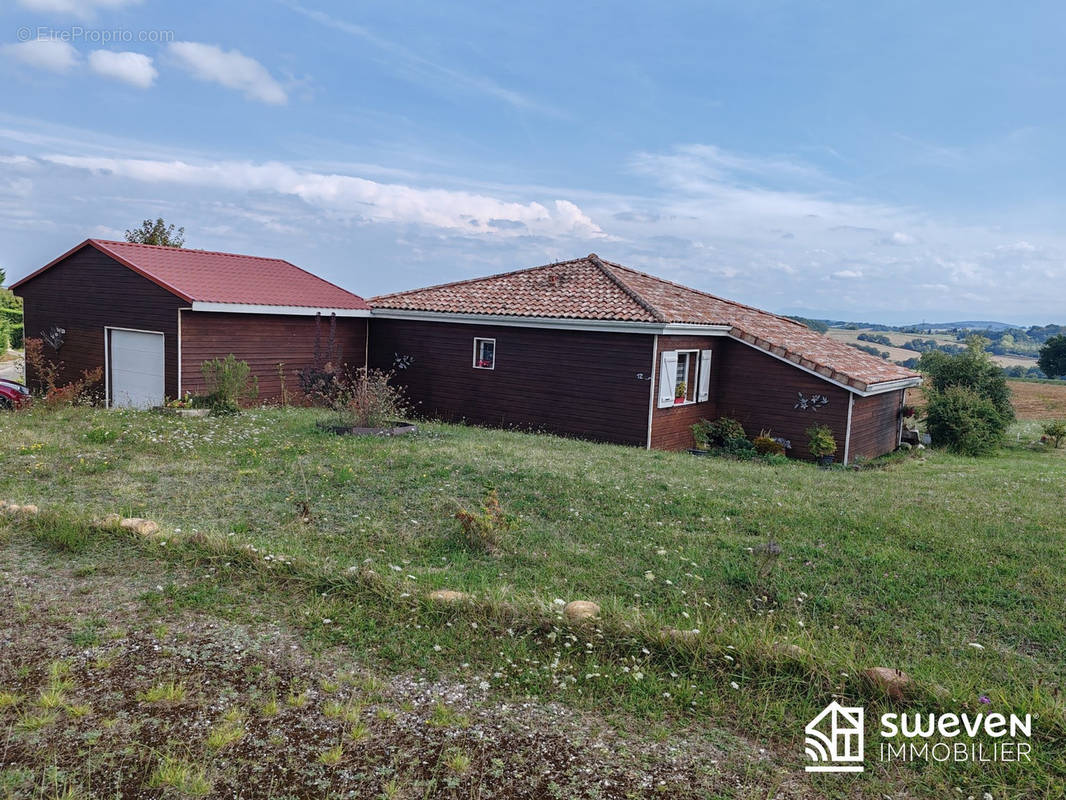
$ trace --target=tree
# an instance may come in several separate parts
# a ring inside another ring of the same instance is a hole
[[[6,271],[2,268],[0,268],[0,287],[4,286],[6,279]]]
[[[928,399],[924,418],[935,443],[969,455],[983,455],[991,452],[1002,443],[1008,426],[1016,418],[1010,401],[1011,393],[1003,371],[984,350],[987,340],[977,336],[970,336],[965,351],[955,354],[948,354],[938,350],[928,351],[920,358],[920,368],[926,377],[925,393]]]
[[[1066,376],[1066,335],[1056,335],[1048,339],[1040,350],[1038,364],[1041,370],[1050,378]]]
[[[961,353],[948,354],[938,350],[927,351],[922,356],[918,365],[927,378],[926,391],[941,392],[952,386],[958,386],[973,390],[979,396],[990,400],[1007,422],[1015,419],[1011,398],[1011,393],[1002,369],[983,349],[988,341],[979,336],[972,336],[967,339],[967,346]]]
[[[182,248],[184,244],[184,227],[176,229],[172,223],[169,227],[161,217],[153,221],[149,219],[144,220],[138,229],[126,230],[125,237],[127,242],[177,248]]]

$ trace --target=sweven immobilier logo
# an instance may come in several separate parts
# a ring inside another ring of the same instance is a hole
[[[1020,716],[997,713],[958,714],[908,713],[885,712],[880,718],[878,757],[881,762],[904,761],[1029,763],[1031,759],[1031,715]],[[833,701],[805,727],[805,754],[812,763],[805,767],[807,772],[862,772],[864,768],[864,708],[848,707]]]

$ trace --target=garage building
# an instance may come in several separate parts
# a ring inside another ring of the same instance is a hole
[[[315,343],[333,328],[337,349],[346,363],[365,364],[369,305],[361,298],[284,260],[90,239],[10,287],[24,299],[26,336],[44,341],[44,357],[61,366],[59,382],[64,384],[97,367],[104,368],[104,394],[109,406],[148,408],[188,392],[203,393],[201,362],[231,354],[248,362],[259,382],[261,399],[270,399],[280,394],[279,362],[295,389],[295,372],[313,362]]]

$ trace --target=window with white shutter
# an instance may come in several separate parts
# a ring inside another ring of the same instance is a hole
[[[657,405],[661,408],[673,405],[678,360],[676,351],[663,351],[660,358],[659,395]]]
[[[710,382],[711,350],[675,350],[677,351],[661,351],[658,398],[658,407],[663,408],[676,405],[685,405],[708,401],[710,394]]]

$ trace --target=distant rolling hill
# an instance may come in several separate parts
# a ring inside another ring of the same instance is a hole
[[[1027,326],[1020,326],[994,321],[960,321],[956,322],[936,323],[916,323],[914,327],[923,327],[928,329],[937,330],[965,329],[998,331]]]

